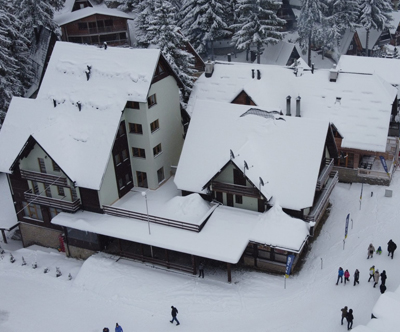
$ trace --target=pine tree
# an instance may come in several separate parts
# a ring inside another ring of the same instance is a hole
[[[371,29],[375,29],[381,31],[390,26],[390,22],[392,18],[390,14],[393,10],[390,0],[358,0],[360,11],[359,23],[365,28],[367,32],[366,37],[366,53],[369,57],[369,49],[368,45],[369,39],[369,34]]]
[[[116,8],[122,11],[127,12],[134,12],[136,7],[139,5],[140,1],[141,0],[113,0],[112,2],[113,6],[116,6]]]
[[[137,33],[136,38],[136,45],[140,47],[147,48],[149,44],[149,40],[151,40],[154,36],[148,31],[150,23],[153,19],[154,12],[155,8],[154,4],[154,0],[144,0],[140,2],[135,10],[137,17],[135,21],[137,29],[136,28]]]
[[[236,31],[233,36],[232,41],[234,41],[238,49],[249,50],[251,45],[255,45],[257,48],[257,63],[260,63],[261,45],[275,44],[282,40],[283,36],[282,27],[286,22],[286,21],[277,17],[276,13],[279,8],[280,4],[272,0],[243,0],[238,5],[237,10],[240,14],[238,21],[240,22],[232,26]]]
[[[179,24],[190,41],[198,53],[205,53],[207,50],[207,43],[222,39],[230,35],[231,33],[228,29],[225,12],[228,7],[226,0],[187,0],[184,4],[181,10]]]
[[[176,14],[176,10],[169,2],[161,0],[156,0],[153,19],[149,22],[150,24],[148,31],[150,36],[149,43],[158,46],[163,55],[180,78],[184,85],[183,101],[186,102],[193,86],[194,63],[194,59],[193,55],[186,51],[186,47],[188,40],[180,32],[175,18]]]

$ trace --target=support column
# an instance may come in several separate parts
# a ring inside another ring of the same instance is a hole
[[[3,239],[5,244],[7,244],[7,239],[6,238],[4,229],[1,230]]]
[[[168,249],[165,249],[165,258],[167,265],[168,270],[170,268],[169,263],[169,258]]]
[[[191,256],[192,260],[192,265],[193,275],[197,275],[196,267],[195,258],[192,254]]]
[[[231,279],[231,264],[229,263],[227,263],[227,271],[228,281],[230,284],[232,280]]]

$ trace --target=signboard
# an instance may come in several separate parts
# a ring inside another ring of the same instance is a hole
[[[294,260],[294,256],[295,255],[291,254],[287,256],[286,268],[285,273],[285,277],[288,278],[290,274],[291,270]]]
[[[380,158],[382,165],[386,173],[388,173],[388,170],[386,162],[384,157],[382,156],[378,157]]]
[[[346,218],[345,233],[345,239],[347,238],[348,232],[348,228],[350,216],[350,214],[348,214]]]

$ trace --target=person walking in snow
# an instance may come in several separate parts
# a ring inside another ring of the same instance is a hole
[[[354,286],[357,284],[359,284],[359,271],[357,268],[354,273]]]
[[[374,276],[375,270],[375,266],[373,265],[369,270],[369,277],[368,282],[370,282],[371,278],[375,277]]]
[[[385,285],[385,284],[387,277],[386,272],[384,269],[380,275],[381,279],[381,284],[384,285]]]
[[[347,280],[349,283],[350,279],[349,281],[350,274],[348,270],[346,268],[346,270],[344,273],[345,280],[344,278],[345,282],[344,281],[345,285]]]
[[[172,311],[171,309],[172,321],[171,319],[170,323],[173,323],[175,320],[177,324],[176,324],[177,326],[180,325],[180,324],[176,316],[177,316],[178,312],[177,308],[173,306],[171,306]]]
[[[199,276],[197,277],[201,277],[204,278],[204,263],[202,262],[201,261],[198,268],[199,270]]]
[[[373,258],[373,253],[375,252],[375,248],[371,242],[368,248],[368,255],[367,259],[371,258],[369,257]]]
[[[115,332],[123,332],[123,330],[121,326],[117,323],[116,322]]]
[[[341,319],[341,325],[343,325],[343,319],[347,317],[348,309],[348,308],[346,305],[345,307],[341,309],[342,316]]]
[[[386,290],[386,286],[383,284],[380,285],[380,290],[381,294],[384,294]]]
[[[346,319],[347,317],[348,326],[348,330],[351,330],[353,325],[354,316],[353,315],[353,310],[351,309],[349,309],[349,312],[347,314]]]
[[[339,281],[340,279],[342,284],[343,282],[343,278],[344,272],[342,268],[343,267],[339,267],[338,274],[338,278],[336,284],[337,286],[339,282]]]
[[[374,274],[374,280],[375,282],[373,286],[375,288],[376,285],[378,284],[380,275],[379,272],[379,271],[377,268]]]
[[[394,251],[396,250],[397,246],[392,240],[392,238],[388,243],[388,257],[391,253],[391,257],[393,260]]]

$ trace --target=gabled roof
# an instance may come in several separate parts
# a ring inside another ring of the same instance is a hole
[[[382,33],[382,31],[374,29],[370,29],[369,33],[368,46],[368,47],[371,51],[372,49],[378,41],[378,40]],[[366,42],[367,30],[364,28],[357,28],[356,30],[363,49],[367,48],[366,47]]]
[[[281,111],[286,115],[286,97],[291,95],[291,115],[295,115],[296,97],[301,96],[301,117],[323,119],[335,125],[343,136],[342,147],[373,151],[385,152],[392,105],[396,96],[396,89],[377,75],[359,75],[340,72],[336,82],[330,82],[330,70],[316,69],[313,74],[308,70],[299,70],[300,74],[296,76],[293,69],[278,66],[220,62],[215,64],[212,76],[208,78],[202,75],[196,82],[189,100],[187,109],[189,116],[196,107],[196,103],[201,99],[229,103],[241,92],[245,91],[259,108]],[[252,77],[252,69],[260,71],[261,80]]]
[[[392,21],[390,23],[392,27],[389,30],[391,34],[395,34],[395,33],[399,26],[400,22],[400,11],[397,11],[393,10],[390,14],[392,18]]]
[[[0,171],[7,172],[30,136],[34,138],[77,186],[99,190],[123,110],[127,100],[145,102],[160,55],[159,50],[134,49],[109,47],[105,50],[98,47],[61,42],[57,41],[38,95],[37,99],[12,98],[0,135]],[[89,81],[86,75],[87,65],[91,66]],[[78,101],[82,107],[79,111]]]
[[[260,57],[260,64],[268,64],[284,66],[289,65],[288,62],[293,51],[296,50],[300,56],[301,52],[298,48],[296,44],[291,43],[284,41],[280,41],[276,44],[269,44],[264,47],[263,53]]]
[[[199,193],[203,193],[203,186],[230,160],[230,149],[235,156],[234,162],[243,173],[245,160],[249,168],[244,172],[254,185],[259,186],[260,176],[265,184],[261,188],[262,194],[269,199],[273,197],[272,204],[276,203],[285,208],[296,210],[312,206],[321,160],[323,153],[329,125],[328,121],[299,118],[276,115],[269,117],[264,117],[252,114],[242,116],[251,106],[215,102],[202,100],[198,100],[195,107],[179,162],[175,178],[175,183],[179,189]]]

